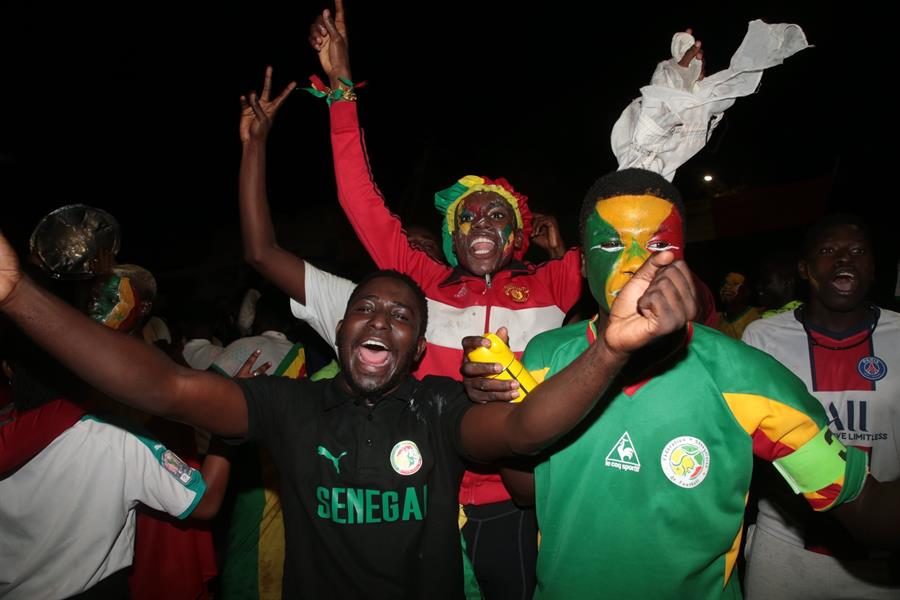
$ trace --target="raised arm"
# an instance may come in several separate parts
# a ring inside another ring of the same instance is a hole
[[[243,148],[239,176],[239,200],[241,227],[245,260],[265,277],[298,302],[305,304],[305,261],[280,247],[277,242],[270,214],[266,189],[266,143],[276,112],[297,84],[292,82],[275,98],[270,100],[272,68],[267,66],[262,92],[258,97],[255,91],[241,98],[240,136]]]
[[[247,409],[243,394],[233,381],[216,375],[180,367],[157,349],[136,338],[119,333],[91,320],[45,290],[21,273],[16,255],[6,239],[0,233],[0,309],[40,346],[94,387],[121,402],[145,412],[190,423],[222,436],[239,437],[247,433]]]
[[[410,274],[421,284],[424,279],[446,275],[449,269],[423,252],[410,246],[399,219],[390,212],[373,178],[364,145],[355,102],[346,95],[331,103],[330,109],[332,149],[339,202],[358,237],[378,267],[382,269],[391,268]],[[342,3],[337,1],[335,15],[326,9],[310,27],[309,43],[317,52],[332,89],[348,89],[346,82],[351,82],[351,73]]]
[[[534,244],[546,251],[551,259],[560,259],[566,254],[566,250],[555,216],[534,212],[533,215],[531,239]]]
[[[674,256],[671,252],[663,252],[651,256],[622,290],[612,308],[602,336],[566,368],[534,389],[521,404],[494,403],[479,405],[469,410],[463,418],[461,437],[464,451],[474,460],[493,461],[506,457],[536,454],[567,433],[593,410],[632,353],[661,337],[678,332],[696,312],[696,300],[687,265],[682,261],[673,262]]]
[[[333,14],[330,10],[326,9],[316,19],[310,28],[309,43],[317,53],[322,67],[329,79],[330,87],[336,89],[343,86],[341,79],[351,81],[351,75],[348,48],[349,44],[346,26],[346,20],[342,0],[335,0],[335,10]]]

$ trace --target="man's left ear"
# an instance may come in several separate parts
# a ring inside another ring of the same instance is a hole
[[[514,235],[514,247],[517,251],[522,248],[524,237],[523,230],[521,229],[517,229]]]
[[[587,279],[587,276],[586,259],[585,255],[582,251],[581,255],[580,268],[581,276],[583,279]]]
[[[416,351],[414,358],[414,362],[419,361],[425,351],[427,343],[425,336],[418,338],[417,342]]]

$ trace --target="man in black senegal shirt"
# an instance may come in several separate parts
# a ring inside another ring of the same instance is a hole
[[[281,473],[286,542],[283,597],[457,598],[463,595],[461,552],[456,524],[458,486],[463,472],[462,458],[484,462],[538,453],[576,425],[591,409],[633,351],[660,336],[679,330],[697,310],[685,264],[664,252],[649,259],[619,295],[603,337],[569,367],[530,393],[525,403],[471,404],[459,382],[430,376],[420,382],[410,376],[411,367],[424,351],[427,309],[423,292],[406,276],[388,270],[364,279],[353,292],[337,334],[342,371],[334,380],[317,382],[260,377],[237,381],[178,366],[159,351],[128,336],[121,336],[84,317],[21,274],[14,252],[0,234],[0,310],[73,371],[110,396],[144,411],[193,424],[226,438],[260,441],[269,449]],[[562,389],[568,402],[551,402]]]

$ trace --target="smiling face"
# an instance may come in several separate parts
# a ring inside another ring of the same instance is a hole
[[[864,231],[855,225],[843,224],[825,228],[807,251],[805,259],[799,262],[799,275],[810,283],[811,302],[819,303],[826,309],[837,312],[848,312],[858,307],[864,299],[874,279],[874,259],[871,243]]]
[[[520,247],[522,242],[522,232],[517,226],[515,213],[511,205],[497,193],[489,191],[478,191],[464,198],[455,212],[455,230],[453,234],[454,252],[461,267],[469,273],[479,277],[494,273],[510,262],[514,250]]]
[[[623,195],[599,200],[585,223],[584,231],[585,269],[591,291],[603,310],[607,312],[621,289],[652,253],[667,250],[674,251],[677,259],[683,257],[683,229],[681,216],[672,202],[650,195]]]
[[[425,348],[424,331],[419,331],[423,315],[419,314],[419,300],[407,283],[392,277],[376,277],[362,284],[362,288],[356,291],[347,307],[344,318],[338,325],[337,336],[340,360],[349,385],[355,393],[368,398],[378,398],[396,388],[411,371],[413,363],[420,357]]]

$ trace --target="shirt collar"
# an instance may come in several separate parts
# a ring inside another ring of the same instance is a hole
[[[342,371],[331,380],[324,398],[324,409],[329,410],[350,402],[355,402],[359,398],[351,392],[346,385],[345,373]],[[411,374],[406,377],[395,390],[383,396],[376,405],[388,400],[399,400],[404,402],[408,402],[412,398],[419,383]]]
[[[280,332],[272,330],[267,330],[260,334],[262,338],[263,337],[271,338],[280,340],[287,341],[286,335]]]
[[[528,274],[532,272],[527,264],[513,258],[508,265],[496,273],[494,277],[498,277],[502,274],[508,272],[510,277],[518,275]],[[447,278],[438,285],[442,286],[451,285],[459,282],[465,279],[471,279],[484,280],[484,277],[477,277],[466,272],[460,266],[456,266]]]

